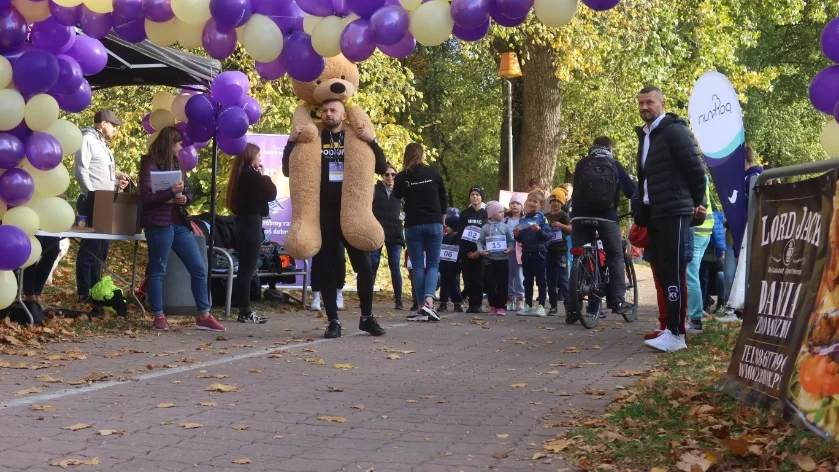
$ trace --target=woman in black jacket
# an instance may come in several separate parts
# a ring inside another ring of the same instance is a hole
[[[244,151],[235,157],[228,184],[226,204],[236,218],[236,229],[239,247],[239,267],[234,287],[239,300],[239,310],[238,321],[242,323],[254,323],[261,324],[267,321],[250,308],[250,283],[256,268],[264,237],[262,219],[268,217],[268,203],[276,199],[277,189],[269,176],[263,176],[259,147],[248,142]]]
[[[373,212],[376,218],[383,228],[385,235],[385,248],[387,252],[388,260],[395,297],[395,309],[399,310],[403,309],[402,298],[402,278],[400,266],[401,252],[405,244],[401,214],[402,208],[402,200],[397,198],[393,194],[394,183],[397,172],[394,166],[388,163],[387,169],[382,178],[374,187]],[[373,268],[374,280],[379,268],[382,250],[381,249],[371,252],[371,260]]]

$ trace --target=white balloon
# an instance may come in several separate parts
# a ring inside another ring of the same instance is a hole
[[[578,10],[579,0],[535,0],[534,7],[535,13],[538,19],[544,24],[549,27],[560,27],[569,23],[573,18]]]
[[[451,36],[454,26],[454,22],[451,16],[449,3],[445,0],[433,0],[419,6],[410,18],[410,31],[418,42],[426,46],[435,46],[441,44]]]
[[[344,27],[347,25],[360,18],[361,17],[355,14],[356,13],[352,13],[346,17],[342,20]]]
[[[33,236],[29,236],[30,241],[31,245],[31,250],[30,255],[28,259],[22,266],[24,268],[28,267],[34,264],[41,258],[42,252],[42,247],[40,242],[37,238]]]
[[[200,24],[202,25],[212,17],[209,8],[210,0],[171,0],[171,7],[175,15],[181,22],[195,25]]]
[[[0,90],[0,131],[5,131],[13,129],[23,121],[25,109],[25,102],[23,96],[16,90],[7,88]]]
[[[12,66],[8,59],[3,56],[0,56],[0,89],[6,88],[12,81],[13,74],[12,70]]]
[[[5,202],[0,201],[0,217],[1,219],[3,215],[4,216],[7,211],[8,208]],[[2,174],[1,171],[0,174]]]
[[[306,14],[304,18],[303,24],[304,32],[307,34],[312,35],[313,30],[317,25],[323,18],[322,17]]]
[[[84,0],[85,6],[89,8],[91,11],[102,14],[109,13],[113,11],[113,0]]]
[[[24,113],[24,119],[28,127],[33,131],[45,131],[51,127],[59,117],[59,105],[55,98],[47,94],[38,94],[29,99],[25,106]]]
[[[149,41],[156,45],[164,47],[173,45],[177,40],[177,36],[175,18],[165,22],[153,22],[147,19],[145,21],[145,30]]]
[[[40,221],[38,215],[30,208],[24,206],[12,208],[5,213],[2,218],[3,224],[17,227],[29,236],[34,236],[38,230],[40,225]]]
[[[64,119],[57,119],[45,132],[55,137],[59,142],[65,155],[75,154],[80,148],[82,143],[83,138],[80,129],[74,124]]]
[[[63,194],[68,189],[70,182],[69,172],[65,166],[61,164],[50,170],[44,171],[34,168],[31,164],[28,159],[24,159],[21,168],[29,173],[33,180],[35,188],[35,197],[53,197]]]
[[[282,32],[273,20],[266,16],[258,14],[253,14],[246,25],[243,33],[238,36],[247,53],[255,60],[261,62],[270,62],[276,59],[282,51],[283,47],[283,37]]]
[[[422,0],[399,0],[402,7],[409,11],[412,11],[416,9],[422,4]]]
[[[61,198],[57,197],[49,197],[45,198],[34,198],[24,205],[35,211],[39,216],[42,230],[51,233],[59,233],[70,229],[75,221],[75,212],[68,202]]]
[[[0,309],[4,309],[10,306],[16,300],[18,291],[17,280],[12,271],[0,271]]]
[[[199,23],[195,24],[187,23],[175,17],[175,32],[177,40],[181,47],[188,49],[194,49],[203,47],[202,40],[202,34],[206,22]]]
[[[344,26],[341,18],[337,16],[329,16],[322,19],[314,28],[311,39],[314,50],[323,57],[334,57],[341,54],[340,43],[341,36]]]

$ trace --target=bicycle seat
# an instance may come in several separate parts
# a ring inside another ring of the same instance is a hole
[[[584,220],[580,220],[580,222],[583,226],[595,228],[599,228],[599,220],[593,219],[582,219]]]

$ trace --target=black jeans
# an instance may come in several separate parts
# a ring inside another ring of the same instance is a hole
[[[599,225],[597,229],[606,257],[606,262],[609,272],[609,287],[608,300],[613,307],[619,306],[624,300],[626,290],[625,265],[621,232],[618,223],[611,221],[597,220]],[[581,220],[572,221],[572,247],[581,247],[589,243],[594,244],[594,228],[583,225]],[[599,302],[597,307],[599,310]]]
[[[464,253],[461,262],[461,266],[464,288],[464,294],[468,301],[470,307],[480,307],[482,303],[483,297],[482,279],[483,275],[483,256],[476,259],[469,259]]]
[[[29,296],[40,296],[54,264],[60,252],[60,244],[61,238],[56,237],[36,236],[42,247],[41,257],[36,263],[23,270],[23,294]]]
[[[544,306],[546,298],[546,270],[547,252],[522,252],[522,266],[524,278],[525,305],[533,307],[533,285],[535,280],[538,290],[538,304]]]
[[[665,295],[664,299],[667,309],[667,328],[675,335],[684,334],[681,329],[684,314],[683,307],[683,298],[687,297],[687,293],[683,292],[684,284],[684,269],[686,265],[685,239],[689,236],[689,227],[692,216],[673,216],[675,217],[652,218],[648,226],[648,234],[650,247],[654,248],[654,262],[653,269]]]
[[[253,275],[256,271],[259,257],[264,239],[261,216],[257,215],[236,216],[236,229],[238,245],[237,251],[239,256],[239,267],[234,287],[239,306],[239,314],[251,314],[250,297],[250,288]]]
[[[338,266],[339,244],[343,243],[354,271],[357,273],[357,286],[362,316],[372,316],[373,286],[373,275],[369,253],[357,249],[348,244],[341,231],[339,210],[321,208],[321,214],[320,218],[322,239],[321,254],[325,270],[321,274],[321,288],[323,305],[329,321],[338,320],[336,295],[339,282],[338,277],[343,280],[345,273],[329,269]]]
[[[455,304],[462,304],[462,298],[459,277],[460,268],[458,262],[446,261],[440,260],[440,302],[445,304],[450,301]]]
[[[310,277],[310,286],[313,292],[321,292],[322,286],[323,274],[325,270],[324,255],[323,248],[319,253],[312,258],[311,272]],[[346,265],[345,250],[343,242],[339,241],[337,249],[337,253],[333,259],[334,260],[333,269],[336,273],[335,277],[336,283],[336,290],[343,290],[345,283]]]
[[[548,297],[552,307],[557,308],[558,299],[562,300],[566,307],[569,297],[569,269],[568,265],[567,250],[559,254],[549,252],[546,269]]]
[[[487,295],[489,305],[494,308],[505,308],[507,300],[507,293],[509,269],[508,259],[505,254],[504,260],[500,260],[485,258],[484,275],[484,289]]]
[[[79,249],[76,260],[76,271],[77,293],[81,298],[89,297],[91,288],[101,279],[102,266],[99,260],[104,261],[107,259],[110,242],[105,240],[85,239],[81,239]],[[93,227],[93,198],[88,199],[85,195],[79,195],[77,202],[77,210],[80,215],[87,216],[89,226]]]

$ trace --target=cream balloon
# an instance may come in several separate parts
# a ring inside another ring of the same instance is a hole
[[[4,216],[7,211],[8,208],[5,202],[0,201],[0,218],[1,220],[3,215]]]
[[[81,147],[83,137],[78,127],[74,124],[64,119],[58,119],[48,128],[44,131],[55,137],[59,142],[65,155],[71,155],[76,153]]]
[[[147,150],[151,147],[152,143],[156,140],[159,134],[159,131],[147,136],[146,143],[146,148]]]
[[[157,109],[150,114],[149,121],[151,125],[154,130],[161,130],[165,127],[175,125],[175,117],[171,111],[163,109]]]
[[[168,21],[159,23],[146,19],[144,24],[147,37],[148,37],[149,41],[158,46],[165,47],[173,45],[177,40],[176,26],[174,18]]]
[[[16,277],[12,271],[0,271],[0,309],[4,309],[10,306],[14,302],[17,297],[18,289]]]
[[[175,97],[174,95],[168,92],[164,91],[159,91],[153,96],[152,103],[152,108],[155,110],[163,110],[170,111],[172,103]],[[160,128],[155,128],[156,129],[162,129]]]
[[[171,111],[175,117],[177,121],[184,122],[188,120],[185,114],[185,108],[187,101],[193,96],[189,94],[179,94],[172,102]]]
[[[0,89],[6,88],[12,81],[13,72],[12,71],[12,66],[6,57],[0,55]]]
[[[409,11],[412,11],[416,9],[422,4],[422,0],[399,0],[399,1],[403,8],[404,8]]]
[[[22,96],[17,90],[9,89],[2,89],[0,92],[0,131],[5,131],[13,129],[23,121],[25,108],[25,102]]]
[[[42,21],[49,17],[51,14],[49,10],[49,1],[13,0],[13,4],[25,19],[27,23],[31,24],[37,22]]]
[[[419,6],[411,17],[410,22],[410,31],[419,43],[428,46],[435,46],[441,44],[450,37],[454,26],[454,22],[451,16],[449,3],[445,0],[433,0]]]
[[[536,16],[545,26],[557,28],[566,25],[573,19],[577,12],[579,4],[579,0],[535,0],[534,7]]]
[[[41,258],[42,252],[42,247],[39,240],[33,236],[29,236],[31,247],[30,255],[28,259],[22,266],[24,268],[28,267],[34,264]]]
[[[210,0],[171,0],[171,7],[176,17],[183,23],[194,25],[202,25],[211,18],[210,7]]]
[[[831,158],[835,158],[839,157],[839,125],[835,119],[832,119],[826,123],[820,137],[820,143],[827,156]]]
[[[70,8],[70,7],[74,7],[82,4],[84,0],[51,0],[57,5]]]
[[[351,13],[351,14],[344,18],[342,21],[344,27],[347,25],[360,18],[361,17],[355,14],[356,13]]]
[[[23,206],[33,209],[40,219],[41,230],[51,233],[58,233],[68,230],[74,224],[75,218],[75,213],[73,209],[67,201],[58,197],[47,197],[45,198],[33,198]]]
[[[23,206],[10,209],[3,215],[2,220],[4,225],[16,226],[29,236],[34,236],[38,230],[40,225],[40,221],[38,215],[30,208]]]
[[[341,18],[336,16],[329,16],[322,19],[314,28],[311,40],[314,50],[323,57],[334,57],[341,54],[340,43],[341,36],[344,26]]]
[[[176,38],[181,47],[188,49],[194,49],[203,47],[202,38],[203,30],[206,22],[195,24],[186,23],[176,17],[175,20]]]
[[[68,189],[70,182],[70,177],[67,168],[62,164],[57,166],[53,169],[46,171],[42,171],[34,168],[27,158],[22,163],[21,168],[29,173],[34,183],[36,197],[51,197],[61,195]]]
[[[33,131],[45,131],[51,127],[59,117],[59,106],[56,100],[52,96],[45,94],[39,94],[29,99],[25,106],[24,113],[24,119],[28,127]]]
[[[240,36],[242,44],[249,55],[255,60],[261,62],[270,62],[277,58],[282,51],[283,45],[283,38],[282,31],[269,17],[258,14],[252,15],[245,28],[244,33]]]
[[[303,29],[306,34],[312,35],[314,29],[317,25],[323,18],[323,17],[316,16],[307,14],[304,18],[303,23]]]
[[[113,11],[113,0],[84,0],[85,6],[93,12],[102,14],[109,13]]]

